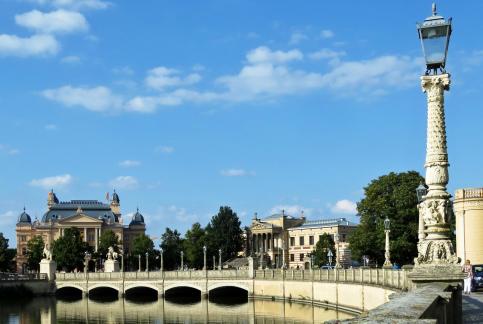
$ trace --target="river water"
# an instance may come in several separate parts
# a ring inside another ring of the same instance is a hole
[[[214,302],[206,300],[192,302],[180,301],[176,302],[163,299],[148,301],[132,300],[121,298],[108,301],[93,300],[89,298],[70,300],[43,297],[22,301],[0,301],[0,323],[44,324],[59,323],[212,323],[321,323],[327,320],[351,318],[355,315],[339,312],[331,308],[315,307],[305,304],[273,301],[269,300],[250,300],[242,302]]]

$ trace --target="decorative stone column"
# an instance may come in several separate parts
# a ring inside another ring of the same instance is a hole
[[[462,278],[456,255],[450,237],[450,218],[452,214],[452,205],[450,199],[451,195],[445,190],[449,179],[448,170],[449,165],[448,161],[444,104],[444,91],[449,90],[450,80],[450,74],[426,75],[421,77],[421,85],[423,90],[427,95],[427,106],[428,114],[427,124],[426,171],[425,181],[428,188],[428,192],[419,205],[419,213],[424,222],[424,231],[426,237],[419,236],[418,249],[418,255],[415,259],[415,268],[410,277],[414,282],[423,282],[440,281],[451,282],[458,281]]]
[[[390,242],[389,238],[390,230],[385,230],[385,261],[383,267],[384,268],[392,268],[392,264],[390,260]]]

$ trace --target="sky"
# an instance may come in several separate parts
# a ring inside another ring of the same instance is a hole
[[[146,221],[148,235],[159,236],[168,226],[184,232],[196,221],[205,226],[222,205],[232,206],[244,225],[249,225],[254,212],[263,217],[285,209],[287,213],[298,217],[303,210],[308,219],[346,218],[357,222],[356,205],[370,181],[386,173],[414,170],[424,173],[426,122],[426,99],[418,78],[425,70],[415,24],[431,14],[431,1],[289,1],[221,0],[204,1],[0,0],[0,231],[15,245],[15,223],[24,206],[33,219],[45,213],[48,190],[53,189],[60,200],[93,199],[105,201],[106,193],[117,189],[126,223],[138,206]],[[438,13],[454,20],[447,67],[453,83],[445,98],[450,166],[449,193],[460,187],[483,187],[482,113],[480,95],[483,88],[483,27],[481,21],[483,1],[438,1]]]

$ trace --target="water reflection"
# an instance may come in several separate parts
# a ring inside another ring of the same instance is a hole
[[[52,298],[36,298],[24,303],[2,302],[0,309],[0,323],[40,323],[44,324],[61,323],[221,323],[318,323],[332,319],[346,319],[353,316],[330,309],[326,309],[302,304],[264,300],[251,300],[247,302],[230,305],[214,303],[204,299],[195,303],[187,304],[174,303],[163,299],[141,303],[122,298],[114,301],[95,301],[87,298],[71,301]]]

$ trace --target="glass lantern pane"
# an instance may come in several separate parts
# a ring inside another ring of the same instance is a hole
[[[427,64],[444,63],[446,51],[447,37],[448,26],[441,26],[439,27],[434,27],[422,29],[421,33],[425,54],[425,59]]]

